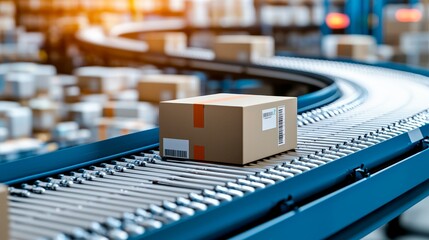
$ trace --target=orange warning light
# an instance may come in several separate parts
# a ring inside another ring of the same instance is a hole
[[[349,17],[345,14],[339,13],[329,13],[326,17],[325,21],[326,21],[327,26],[332,29],[343,29],[348,27],[350,23],[350,21]]]
[[[403,8],[405,9],[398,9],[395,13],[395,17],[398,22],[418,22],[420,21],[422,17],[422,13],[417,9],[409,9]]]

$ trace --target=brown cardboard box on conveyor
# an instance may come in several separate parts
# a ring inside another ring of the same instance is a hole
[[[297,99],[293,97],[285,97],[230,94],[217,94],[205,96],[161,102],[160,107],[160,149],[162,157],[168,157],[199,160],[200,161],[220,162],[241,165],[295,148],[297,143]]]

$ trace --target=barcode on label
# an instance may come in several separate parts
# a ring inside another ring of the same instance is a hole
[[[167,157],[184,158],[189,158],[189,140],[181,139],[163,138],[163,156]]]
[[[285,144],[285,106],[279,106],[278,109],[278,145],[282,145]]]
[[[187,152],[187,151],[176,150],[172,149],[165,149],[165,154],[164,154],[165,156],[174,157],[183,158],[187,158],[188,153]]]
[[[274,112],[265,112],[264,114],[263,112],[263,117],[266,118],[268,118],[272,116],[273,114],[274,116]]]

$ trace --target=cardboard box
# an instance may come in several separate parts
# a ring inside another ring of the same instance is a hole
[[[125,88],[122,80],[123,79],[112,76],[113,77],[105,76],[79,76],[78,79],[78,85],[83,93],[87,94],[100,93],[114,93],[122,90]]]
[[[239,35],[226,35],[224,36],[219,36],[215,39],[214,48],[215,58],[219,60],[230,61],[247,62],[251,62],[257,60],[261,58],[269,58],[274,56],[274,39],[270,36],[261,36]]]
[[[160,150],[162,156],[242,165],[282,152],[295,148],[297,144],[297,128],[296,124],[297,112],[297,99],[293,97],[284,97],[253,95],[225,94],[214,94],[205,96],[162,102],[160,106]]]
[[[376,43],[375,39],[373,37],[360,35],[349,35],[347,36],[343,36],[338,39],[337,48],[337,56],[350,58],[358,60],[367,60],[375,55]]]
[[[7,186],[0,184],[0,239],[9,239],[9,220],[8,201],[8,193]]]
[[[63,88],[63,98],[64,102],[69,103],[75,103],[80,102],[80,97],[81,99],[80,92],[80,88],[76,86],[69,86]]]
[[[189,97],[200,96],[200,82],[198,78],[194,76],[182,75],[147,75],[142,77],[142,78],[138,83],[137,89],[139,94],[139,100],[153,102],[157,103],[161,101],[177,99]]]
[[[178,51],[182,51],[186,49],[187,43],[187,38],[185,33],[179,32],[155,32],[153,33],[149,33],[145,35],[144,39],[148,46],[149,51],[153,52],[162,53]]]
[[[75,70],[75,72],[78,78],[78,85],[82,93],[86,94],[103,93],[114,93],[123,90],[126,86],[126,82],[124,76],[119,72],[109,68],[101,67],[83,67]]]

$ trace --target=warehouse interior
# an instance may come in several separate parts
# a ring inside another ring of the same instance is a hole
[[[146,239],[319,239],[412,240],[429,239],[429,114],[429,0],[0,0],[0,240],[49,239],[61,240]]]

